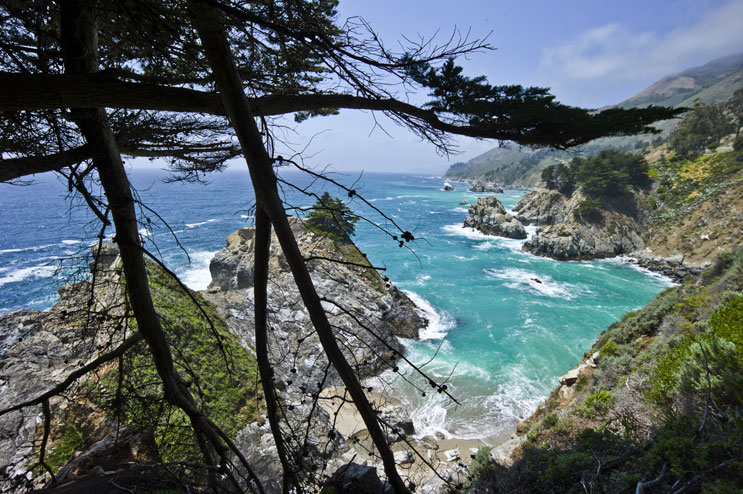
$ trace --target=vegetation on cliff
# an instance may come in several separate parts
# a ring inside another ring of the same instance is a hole
[[[743,356],[743,249],[732,254],[722,255],[697,283],[691,282],[667,290],[640,311],[630,313],[602,333],[588,355],[595,354],[595,367],[585,366],[574,384],[559,386],[531,419],[521,425],[520,433],[527,438],[509,468],[489,462],[479,466],[469,490],[474,493],[497,492],[650,492],[682,492],[737,493],[743,479]]]

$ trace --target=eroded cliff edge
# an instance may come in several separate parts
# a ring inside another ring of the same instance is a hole
[[[261,414],[260,395],[255,378],[252,285],[252,229],[243,229],[232,234],[212,264],[213,281],[208,290],[186,296],[183,288],[155,265],[149,267],[152,282],[163,285],[153,289],[159,314],[179,327],[176,356],[195,366],[193,352],[202,352],[212,330],[219,332],[221,344],[210,345],[216,356],[220,345],[234,345],[240,354],[239,363],[251,376],[239,377],[251,388],[207,406],[225,410],[227,420],[236,427],[234,438],[270,492],[280,492],[279,466],[270,432]],[[89,280],[60,288],[60,302],[46,312],[24,311],[0,316],[0,409],[34,398],[124,340],[119,326],[128,320],[115,247],[107,245],[95,266],[95,287]],[[373,269],[359,267],[367,263],[363,254],[350,242],[340,244],[304,230],[298,220],[291,223],[344,352],[361,377],[371,376],[394,364],[402,353],[398,337],[414,338],[427,322],[408,297]],[[350,439],[336,433],[331,411],[315,404],[320,393],[341,383],[327,363],[283,257],[274,238],[270,260],[270,356],[274,366],[276,386],[280,391],[290,425],[302,430],[307,469],[320,480],[357,455]],[[140,427],[133,416],[122,425],[104,397],[111,367],[107,366],[94,376],[86,375],[62,397],[52,397],[49,401],[53,417],[52,430],[46,450],[58,479],[94,479],[102,471],[119,472],[103,480],[125,480],[116,464],[161,464],[164,450],[149,424]],[[43,485],[44,472],[36,466],[40,441],[39,404],[0,417],[0,480],[4,491],[16,492]],[[389,425],[389,440],[398,441],[414,431],[404,408],[383,399],[377,406]],[[186,308],[192,296],[212,318],[212,329]],[[211,370],[223,382],[226,372],[215,364]],[[362,474],[375,470],[374,462],[361,470]]]

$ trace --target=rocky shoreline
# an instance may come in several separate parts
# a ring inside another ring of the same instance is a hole
[[[270,327],[269,358],[273,362],[277,389],[288,406],[285,419],[295,430],[306,430],[306,446],[310,465],[321,466],[323,476],[343,471],[344,482],[351,474],[364,479],[384,477],[379,458],[368,455],[372,445],[354,405],[337,397],[344,395],[341,381],[326,360],[283,256],[274,237],[269,262],[269,323]],[[361,378],[370,378],[395,365],[403,351],[397,337],[414,338],[429,323],[411,300],[377,272],[356,265],[365,263],[365,256],[350,242],[340,244],[304,230],[299,220],[291,222],[301,250],[308,259],[311,275],[337,333],[346,357]],[[75,369],[95,358],[109,332],[94,328],[88,341],[81,340],[71,315],[85,313],[91,283],[81,282],[60,288],[60,301],[47,311],[21,311],[0,316],[0,409],[34,397],[41,390],[49,389]],[[440,437],[417,438],[409,411],[392,389],[370,389],[369,395],[384,420],[388,436],[405,477],[420,487],[419,492],[443,492],[447,484],[427,467],[432,464],[445,479],[460,481],[472,454],[486,443]],[[232,332],[251,353],[255,343],[253,324],[253,229],[240,229],[228,237],[226,247],[216,254],[210,265],[212,283],[201,293]],[[18,491],[24,485],[43,487],[25,475],[38,445],[40,431],[35,407],[0,417],[0,492]],[[81,437],[74,456],[97,458],[111,450],[114,422],[108,410],[89,405],[78,405],[86,400],[73,392],[66,399],[50,399],[51,410],[64,422],[75,423]],[[280,465],[266,419],[249,424],[234,438],[269,493],[280,492]],[[116,247],[107,243],[94,268],[96,272],[96,294],[102,309],[121,305],[120,278]],[[131,457],[130,461],[152,461],[157,453],[133,430],[131,451],[141,451]],[[67,479],[82,478],[95,471],[96,459],[64,470]],[[54,451],[60,439],[53,434],[48,451]]]
[[[513,215],[509,214],[495,196],[479,198],[476,204],[470,205],[464,226],[474,228],[485,234],[526,240],[522,249],[535,255],[547,257],[562,261],[571,260],[586,260],[625,256],[636,264],[654,272],[660,273],[678,282],[694,278],[699,275],[708,264],[688,264],[681,255],[663,257],[645,247],[644,236],[646,232],[644,215],[633,197],[628,196],[614,201],[606,201],[605,208],[593,217],[583,217],[580,212],[580,205],[586,198],[579,190],[567,197],[558,191],[542,189],[528,192],[513,208]],[[534,236],[527,238],[524,226],[537,226]]]

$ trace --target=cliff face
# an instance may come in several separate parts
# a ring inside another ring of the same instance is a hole
[[[582,217],[579,207],[586,197],[578,190],[568,198],[556,191],[542,190],[527,193],[514,209],[517,219],[527,224],[539,224],[535,235],[525,243],[524,249],[534,254],[561,260],[581,260],[610,257],[631,253],[645,246],[641,236],[642,227],[637,217],[637,209],[632,196],[628,196],[612,204],[607,204],[608,208],[589,218]]]
[[[180,286],[155,266],[148,268],[155,304],[173,344],[176,364],[199,374],[199,399],[230,433],[270,492],[280,492],[280,466],[266,421],[256,420],[260,411],[254,353],[252,281],[253,231],[247,228],[233,233],[212,264],[214,280],[206,292],[192,294],[211,318],[212,330]],[[124,341],[121,327],[127,319],[115,249],[108,249],[96,266],[96,290],[86,281],[60,288],[61,301],[46,312],[24,311],[0,316],[0,409],[28,400],[54,387],[72,372]],[[427,323],[409,299],[375,271],[352,265],[365,263],[365,258],[351,242],[336,246],[331,240],[304,231],[298,221],[292,224],[307,261],[343,351],[360,376],[370,376],[395,363],[402,348],[396,337],[414,338]],[[307,454],[305,466],[314,475],[329,474],[357,454],[336,430],[330,413],[312,403],[321,392],[341,383],[328,365],[275,238],[271,249],[269,295],[269,350],[286,417],[293,430],[302,432],[302,448]],[[49,399],[54,422],[46,452],[59,478],[90,477],[90,471],[118,469],[117,461],[158,463],[166,455],[178,454],[142,434],[159,426],[147,423],[149,413],[125,415],[126,433],[117,441],[119,430],[110,403],[104,399],[118,367],[110,365],[85,376],[62,397]],[[0,416],[0,492],[19,492],[35,485],[45,476],[42,470],[31,471],[38,457],[41,432],[38,405]],[[124,359],[124,368],[136,373],[143,389],[155,394],[142,404],[126,404],[124,408],[163,403],[157,388],[154,369],[134,367],[148,361],[143,345],[131,360]],[[412,430],[403,408],[379,406],[389,425],[403,434],[388,432],[396,442]],[[222,370],[221,348],[231,354],[231,368]],[[61,471],[74,451],[83,459]],[[221,388],[234,381],[247,385],[246,389]],[[214,330],[221,334],[219,346],[213,342]]]
[[[494,235],[516,239],[525,239],[527,235],[522,223],[507,212],[499,200],[495,197],[487,197],[483,198],[478,198],[476,204],[469,205],[468,214],[464,221],[464,226],[476,229],[486,234]]]

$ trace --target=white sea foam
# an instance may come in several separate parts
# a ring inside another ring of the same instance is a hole
[[[56,269],[54,266],[42,265],[28,267],[11,270],[6,268],[7,275],[0,277],[0,286],[10,283],[20,282],[21,281],[34,278],[42,278],[51,277],[54,273]]]
[[[216,251],[202,251],[190,254],[191,264],[186,270],[181,277],[182,281],[190,288],[194,290],[205,290],[211,281],[211,274],[209,270],[209,263],[216,253]]]
[[[80,240],[75,240],[72,239],[68,240],[63,240],[62,239],[61,244],[66,245],[76,245],[82,243],[82,241]]]
[[[416,278],[416,284],[420,286],[421,286],[425,285],[426,281],[430,280],[432,276],[428,275],[418,275]]]
[[[493,236],[484,234],[481,232],[473,228],[465,227],[460,224],[454,224],[450,225],[446,225],[440,228],[445,234],[450,235],[454,235],[463,236],[471,240],[489,240],[493,239]]]
[[[673,280],[673,279],[661,273],[653,271],[637,264],[633,258],[626,256],[618,256],[613,258],[603,259],[597,262],[614,263],[619,263],[630,267],[635,270],[661,281],[668,286],[675,286],[679,284]]]
[[[451,210],[451,211],[461,213],[468,213],[468,208],[464,207],[456,207]]]
[[[139,235],[143,237],[149,237],[152,233],[151,231],[146,228],[143,228],[138,230]]]
[[[422,340],[443,339],[446,335],[456,324],[455,320],[451,315],[444,311],[439,312],[427,301],[415,293],[410,291],[404,291],[406,294],[414,303],[421,312],[421,315],[429,321],[429,325],[420,332],[419,339]]]
[[[583,290],[579,287],[570,283],[553,281],[548,275],[540,275],[534,272],[516,268],[507,268],[505,269],[484,269],[483,271],[489,275],[505,281],[504,286],[521,291],[526,291],[554,298],[573,299],[577,297]]]
[[[413,422],[416,437],[421,438],[428,436],[435,436],[437,432],[447,438],[453,438],[452,434],[448,431],[446,426],[447,410],[445,406],[449,398],[441,394],[430,394],[430,399],[426,401],[425,405],[417,407],[411,412],[410,417]]]
[[[22,248],[13,248],[0,250],[0,254],[15,253],[29,251],[36,251],[48,248],[58,246],[55,244],[46,244],[46,245],[26,247]]]
[[[217,221],[217,219],[210,219],[205,221],[194,223],[184,225],[188,228],[193,228]]]
[[[489,250],[494,248],[497,247],[497,244],[493,242],[489,241],[485,241],[485,242],[475,245],[472,247],[478,250]]]

